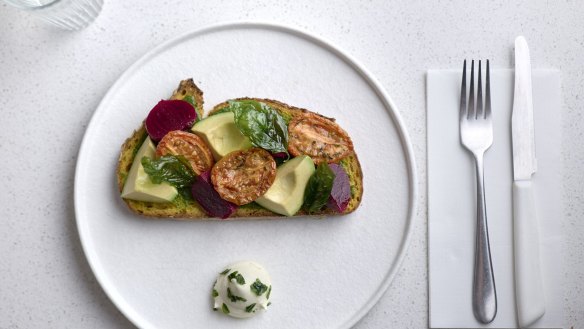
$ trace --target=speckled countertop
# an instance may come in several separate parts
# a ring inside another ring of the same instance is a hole
[[[425,71],[431,68],[458,68],[463,58],[490,58],[495,67],[512,67],[512,42],[521,33],[530,41],[534,68],[559,68],[562,74],[563,168],[563,189],[564,211],[557,218],[563,221],[565,271],[565,328],[584,323],[584,259],[584,221],[583,180],[584,146],[582,142],[584,98],[580,94],[584,88],[584,5],[577,1],[476,1],[366,1],[360,2],[330,1],[319,4],[312,1],[199,2],[169,1],[107,1],[97,21],[82,32],[65,32],[47,25],[4,4],[0,4],[0,178],[3,187],[0,192],[0,328],[128,328],[133,326],[111,303],[95,280],[82,251],[75,224],[73,198],[74,171],[80,142],[93,111],[107,90],[125,69],[152,47],[185,31],[224,21],[270,21],[298,27],[327,39],[356,58],[373,73],[393,98],[408,129],[416,156],[420,192],[412,239],[400,271],[379,303],[357,324],[355,328],[423,328],[428,326],[426,179]]]

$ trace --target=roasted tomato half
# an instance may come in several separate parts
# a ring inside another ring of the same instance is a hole
[[[203,140],[197,135],[183,131],[176,130],[168,133],[161,139],[156,148],[156,156],[159,157],[165,155],[182,155],[188,160],[193,170],[198,174],[211,169],[214,163],[214,159],[210,150]]]
[[[293,156],[306,155],[310,156],[316,164],[324,162],[331,163],[337,162],[353,151],[353,145],[351,140],[347,133],[338,125],[333,121],[314,113],[303,113],[293,117],[288,126],[289,139],[288,150]]]
[[[211,180],[216,190],[220,195],[224,199],[238,205],[243,205],[252,202],[265,193],[274,182],[276,174],[276,163],[270,153],[263,149],[259,148],[253,148],[246,150],[234,151],[228,154],[216,163],[211,172]]]

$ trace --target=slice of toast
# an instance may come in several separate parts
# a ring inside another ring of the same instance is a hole
[[[170,98],[170,100],[186,100],[186,98],[191,97],[195,104],[194,105],[198,118],[203,118],[204,114],[203,103],[204,105],[203,93],[194,82],[192,78],[180,81],[179,85]]]
[[[186,200],[179,195],[172,203],[161,203],[147,202],[123,199],[128,206],[133,212],[146,216],[163,218],[186,219],[196,219],[219,220],[219,218],[209,217],[195,200]],[[351,190],[351,198],[346,209],[343,213],[338,213],[330,209],[326,208],[319,212],[310,214],[312,216],[318,216],[341,215],[353,212],[360,204],[363,192],[362,169],[356,154],[353,150],[349,155],[339,161],[347,173],[349,178]],[[121,192],[137,151],[148,135],[143,123],[125,142],[122,146],[117,169],[117,180],[120,193]],[[246,205],[240,206],[228,220],[240,220],[260,218],[289,218],[275,213],[253,202]],[[202,114],[203,92],[190,79],[181,81],[179,86],[170,99],[183,99],[190,95],[195,99],[197,112]],[[265,103],[279,112],[287,121],[296,116],[309,110],[294,107],[275,100],[254,98],[240,98],[236,100],[254,100]],[[209,114],[213,113],[227,106],[227,101],[215,106]],[[292,217],[308,215],[303,209]],[[328,120],[334,121],[334,119],[320,116]]]

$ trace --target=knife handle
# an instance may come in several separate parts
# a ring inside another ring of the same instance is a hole
[[[541,274],[539,247],[539,233],[534,198],[532,182],[528,179],[523,181],[514,181],[513,186],[514,245],[515,286],[516,304],[519,328],[527,328],[545,314],[545,305],[543,285]]]

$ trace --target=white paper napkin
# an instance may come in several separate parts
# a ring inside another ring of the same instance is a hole
[[[498,310],[495,320],[486,326],[475,320],[472,309],[472,286],[476,219],[475,214],[476,190],[473,158],[459,142],[459,102],[462,70],[429,70],[427,78],[428,197],[430,328],[517,328],[514,291],[513,248],[511,119],[514,79],[513,70],[491,70],[492,113],[494,122],[494,143],[485,155],[485,184],[488,222],[491,248],[498,302]],[[561,188],[561,112],[560,75],[558,70],[533,70],[532,76],[533,82],[534,114],[538,171],[533,177],[540,235],[541,262],[546,302],[546,314],[532,326],[538,328],[549,328],[562,327],[563,318],[561,229],[562,213]]]

